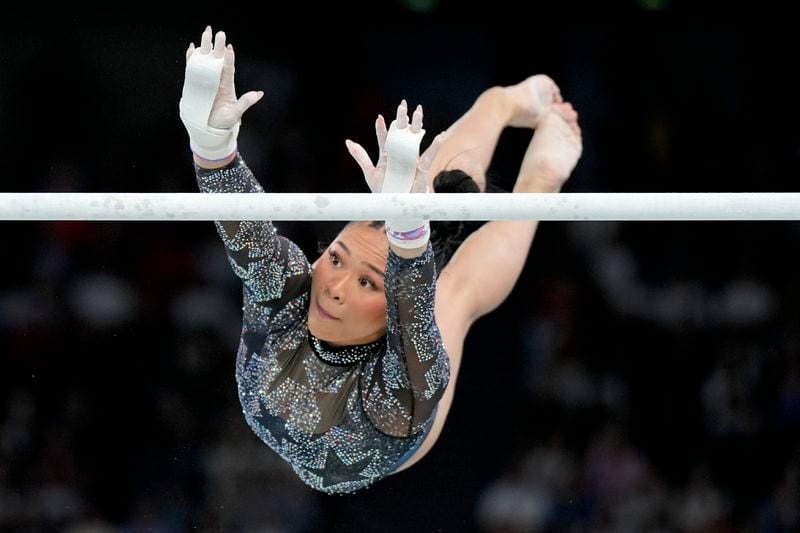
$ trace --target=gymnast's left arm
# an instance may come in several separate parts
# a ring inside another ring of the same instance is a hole
[[[433,250],[429,240],[429,221],[420,219],[386,220],[386,229],[390,247],[384,281],[387,309],[387,348],[384,354],[367,362],[361,377],[361,390],[365,412],[380,431],[393,436],[407,438],[423,430],[444,392],[449,380],[449,360],[434,318],[436,275]],[[376,128],[380,152],[377,164],[373,165],[365,150],[358,144],[348,141],[346,146],[363,171],[372,192],[411,193],[428,193],[428,173],[441,144],[441,135],[437,136],[425,152],[419,157],[419,145],[424,134],[422,127],[422,107],[418,106],[410,123],[407,114],[407,105],[404,100],[398,108],[397,117],[387,132],[382,117],[378,117]]]
[[[384,281],[387,304],[387,347],[384,354],[367,362],[361,377],[361,388],[364,407],[372,422],[384,433],[398,437],[409,437],[422,431],[444,393],[450,378],[449,359],[444,347],[440,331],[435,321],[434,312],[436,279],[433,247],[429,242],[420,257],[406,259],[390,251]]]

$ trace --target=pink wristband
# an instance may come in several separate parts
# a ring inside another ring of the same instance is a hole
[[[387,222],[386,227],[386,233],[390,243],[402,248],[418,248],[427,244],[429,239],[430,227],[429,222],[425,221],[423,226],[406,231],[401,231],[393,230]]]

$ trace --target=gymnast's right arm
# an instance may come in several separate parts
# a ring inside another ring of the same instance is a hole
[[[212,30],[208,26],[201,37],[201,46],[197,50],[191,43],[186,53],[186,72],[180,107],[180,115],[189,135],[198,185],[203,193],[264,193],[264,190],[238,153],[236,141],[243,113],[263,96],[262,92],[250,91],[237,100],[234,85],[234,54],[232,46],[225,44],[225,34],[218,31],[212,48]],[[294,243],[278,235],[271,221],[259,220],[255,221],[215,221],[216,228],[225,246],[230,265],[244,285],[245,321],[263,325],[274,310],[283,308],[293,299],[304,292],[309,281],[310,266],[304,255]],[[273,319],[272,325],[280,327]]]

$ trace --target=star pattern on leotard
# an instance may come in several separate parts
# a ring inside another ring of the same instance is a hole
[[[267,333],[266,331],[260,330],[244,331],[241,337],[249,353],[259,354],[263,347]]]
[[[264,427],[268,428],[271,435],[273,437],[284,446],[288,443],[297,444],[290,434],[290,432],[286,426],[286,421],[282,418],[271,413],[268,408],[264,406],[259,417],[261,423]]]
[[[372,458],[369,454],[361,460],[348,465],[341,460],[335,450],[329,448],[327,452],[325,464],[322,468],[307,468],[308,471],[320,477],[323,488],[345,481],[353,481],[358,476],[366,478],[371,477],[362,473],[366,469],[370,466]],[[334,476],[339,480],[335,481]]]

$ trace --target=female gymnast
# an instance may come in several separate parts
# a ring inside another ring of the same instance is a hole
[[[312,488],[331,494],[355,492],[416,463],[429,451],[440,434],[451,405],[466,333],[474,321],[497,307],[507,297],[520,274],[537,227],[536,221],[495,221],[484,224],[460,245],[448,263],[437,269],[428,221],[405,219],[369,222],[349,222],[312,266],[296,244],[279,235],[270,221],[215,221],[231,266],[243,283],[243,327],[235,366],[239,397],[247,423],[260,438],[291,465],[300,478]],[[495,87],[482,94],[467,114],[419,156],[423,113],[418,106],[409,120],[405,101],[387,130],[382,116],[375,122],[380,154],[374,165],[362,146],[347,140],[346,146],[361,168],[372,192],[427,192],[449,181],[462,183],[454,190],[485,189],[485,174],[501,131],[507,126],[536,128],[520,169],[513,192],[558,192],[571,173],[583,149],[575,110],[561,99],[557,86],[547,77],[539,74],[511,87]],[[180,114],[189,135],[198,185],[202,192],[265,192],[236,150],[241,115],[264,95],[254,90],[237,99],[234,86],[234,52],[224,33],[205,28],[199,49],[189,45]],[[461,169],[474,175],[474,183]]]

